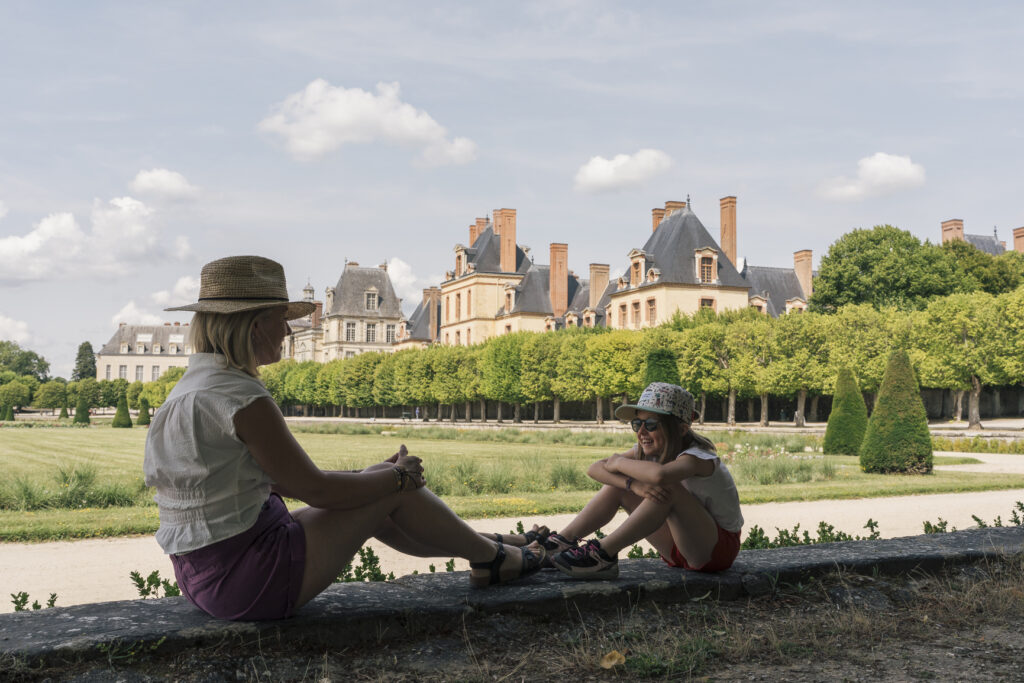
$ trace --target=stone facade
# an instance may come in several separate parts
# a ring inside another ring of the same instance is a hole
[[[120,324],[118,329],[106,344],[96,354],[97,380],[125,379],[130,382],[139,381],[147,382],[155,380],[172,367],[188,367],[188,356],[192,353],[188,323],[182,325],[176,322],[157,326]]]

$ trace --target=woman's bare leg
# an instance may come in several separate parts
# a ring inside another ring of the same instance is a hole
[[[439,551],[436,556],[456,556],[475,562],[489,561],[495,557],[497,545],[476,532],[429,490],[422,488],[418,490],[391,494],[362,507],[351,510],[330,510],[308,507],[291,513],[303,527],[306,537],[306,565],[297,605],[305,604],[330,584],[368,538],[381,529],[387,518],[418,547]],[[506,545],[507,558],[503,566],[519,567],[522,561],[521,550]]]

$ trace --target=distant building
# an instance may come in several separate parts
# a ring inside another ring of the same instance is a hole
[[[999,240],[997,231],[994,227],[992,236],[987,235],[965,234],[964,229],[964,223],[962,219],[949,219],[941,223],[941,244],[956,240],[965,241],[980,250],[993,256],[999,256],[1007,251],[1007,245],[1005,241]],[[1014,245],[1012,250],[1024,253],[1024,227],[1020,227],[1013,230]]]
[[[294,333],[283,341],[282,357],[302,361],[326,362],[351,357],[369,351],[393,351],[393,345],[398,339],[399,327],[402,321],[401,302],[396,296],[384,263],[377,267],[360,267],[357,262],[347,262],[336,286],[325,289],[325,302],[313,301],[313,288],[309,284],[304,290],[305,299],[318,305],[312,314],[305,318],[290,322]]]
[[[171,367],[188,367],[188,357],[192,352],[190,340],[189,325],[176,323],[157,326],[120,324],[117,331],[99,351],[96,358],[97,380],[125,379],[130,382],[156,380]]]
[[[441,313],[441,289],[437,287],[431,287],[423,290],[423,297],[421,302],[408,318],[403,319],[399,324],[397,340],[394,347],[396,351],[411,348],[425,348],[439,341]]]

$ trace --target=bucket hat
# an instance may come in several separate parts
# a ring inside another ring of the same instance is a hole
[[[289,301],[284,271],[280,264],[269,258],[251,256],[232,256],[216,260],[204,265],[201,272],[200,289],[198,301],[189,305],[164,309],[168,311],[190,311],[227,314],[285,305],[287,319],[291,320],[309,315],[315,308],[315,303],[308,301]]]
[[[694,398],[688,391],[677,385],[661,382],[653,382],[644,389],[636,404],[619,406],[615,411],[615,418],[627,421],[633,419],[639,411],[674,416],[681,421],[687,424],[691,424],[695,403]]]

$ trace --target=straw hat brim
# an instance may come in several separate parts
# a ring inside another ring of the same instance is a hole
[[[218,299],[202,301],[189,305],[164,309],[166,311],[188,311],[227,314],[281,306],[286,306],[286,319],[292,320],[304,317],[312,313],[316,308],[314,303],[307,301],[300,301],[286,302],[266,300],[262,301]]]

